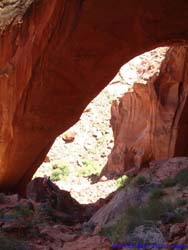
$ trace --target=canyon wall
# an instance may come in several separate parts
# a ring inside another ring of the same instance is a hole
[[[123,97],[118,101],[113,101],[111,112],[111,121],[114,137],[114,146],[110,155],[107,163],[102,173],[106,175],[127,173],[138,170],[142,166],[152,160],[167,159],[174,156],[188,156],[188,95],[188,47],[181,46],[172,48],[167,51],[165,59],[161,64],[160,73],[151,77],[146,85],[137,83],[134,84],[132,92],[125,93]]]
[[[3,0],[0,3],[0,191],[22,192],[36,170],[41,163],[56,137],[76,122],[86,106],[115,75],[123,64],[135,56],[143,52],[162,45],[185,44],[188,39],[188,4],[187,0],[173,1],[162,0],[156,2],[145,0],[118,0],[105,0],[101,1],[95,0],[17,0],[13,1]]]

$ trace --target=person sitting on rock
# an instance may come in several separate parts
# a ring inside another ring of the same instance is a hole
[[[46,191],[50,194],[51,192],[50,193],[51,189],[53,189],[52,183],[50,179],[50,176],[44,175],[43,182],[44,183],[42,183]]]

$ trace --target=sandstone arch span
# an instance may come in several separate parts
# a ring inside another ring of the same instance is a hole
[[[52,0],[30,0],[24,1],[20,0],[14,1],[14,5],[8,0],[2,0],[0,6],[0,25],[1,29],[0,46],[0,190],[5,191],[18,191],[23,190],[26,184],[42,161],[57,135],[76,122],[84,108],[114,76],[121,65],[140,53],[161,45],[171,45],[179,43],[186,43],[188,39],[188,0],[171,1],[167,0],[155,1],[141,0]]]

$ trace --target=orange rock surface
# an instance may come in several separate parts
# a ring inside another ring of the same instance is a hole
[[[72,0],[68,1],[62,0],[42,0],[36,1],[26,0],[24,4],[19,0],[13,1],[5,0],[0,3],[0,136],[0,191],[23,191],[26,185],[46,155],[56,137],[76,122],[86,106],[114,76],[122,65],[135,56],[157,46],[184,43],[188,40],[188,2],[183,0],[171,2],[164,0],[155,2],[146,0],[142,1],[122,0],[106,0],[101,1],[91,0]]]
[[[107,164],[103,170],[103,174],[121,174],[131,169],[139,169],[143,164],[153,160],[162,160],[170,158],[174,156],[188,156],[188,134],[187,130],[188,116],[188,99],[187,95],[188,91],[188,47],[174,47],[167,52],[166,57],[161,66],[159,75],[154,75],[146,85],[136,83],[133,88],[133,92],[126,93],[119,102],[115,100],[112,106],[112,114],[111,123],[114,135],[114,145]]]

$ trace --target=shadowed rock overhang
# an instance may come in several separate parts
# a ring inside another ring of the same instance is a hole
[[[37,0],[31,1],[13,0],[3,0],[0,4],[0,25],[1,29],[0,46],[0,187],[1,191],[23,191],[25,186],[41,163],[56,137],[77,121],[85,107],[115,75],[120,67],[129,60],[139,54],[156,47],[164,45],[185,44],[188,39],[188,1],[184,0],[174,1],[163,0],[159,1],[121,0],[105,0],[101,1],[95,0]]]

